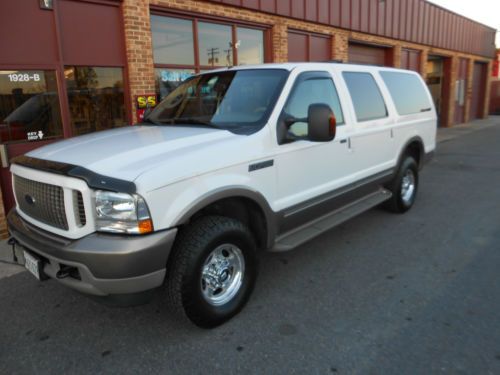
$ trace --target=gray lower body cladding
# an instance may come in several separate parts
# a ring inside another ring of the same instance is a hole
[[[11,236],[24,248],[45,260],[43,270],[45,274],[52,278],[56,278],[57,271],[61,270],[61,266],[77,267],[81,280],[69,277],[58,279],[61,283],[83,293],[98,296],[139,293],[158,287],[162,284],[165,276],[167,260],[175,239],[177,229],[173,229],[142,236],[130,236],[94,233],[77,240],[71,240],[50,234],[33,226],[21,218],[14,208],[7,216],[8,225]]]

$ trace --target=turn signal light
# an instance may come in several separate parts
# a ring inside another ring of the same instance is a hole
[[[336,133],[336,119],[334,115],[332,113],[329,118],[329,132],[331,136],[335,137]]]
[[[153,231],[153,224],[151,219],[147,219],[143,220],[140,220],[138,223],[138,229],[140,234],[144,234],[149,233]]]

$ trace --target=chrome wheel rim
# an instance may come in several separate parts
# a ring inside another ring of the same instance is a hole
[[[415,180],[415,175],[413,171],[414,170],[408,169],[402,179],[401,188],[401,197],[402,201],[406,204],[410,204],[413,198],[415,191],[416,187]]]
[[[236,246],[232,244],[224,244],[219,246],[210,253],[203,265],[201,275],[201,288],[203,296],[208,303],[215,306],[223,305],[229,302],[237,294],[241,287],[245,270],[245,263],[242,251]]]

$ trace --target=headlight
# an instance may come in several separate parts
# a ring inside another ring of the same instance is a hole
[[[98,231],[118,233],[143,234],[148,233],[153,231],[153,225],[148,208],[143,198],[138,195],[132,195],[124,193],[120,193],[97,190],[95,194],[96,224]]]

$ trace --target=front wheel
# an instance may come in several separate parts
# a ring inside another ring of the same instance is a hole
[[[387,187],[393,194],[390,200],[385,202],[385,207],[393,212],[399,213],[403,213],[409,210],[413,205],[415,201],[417,193],[419,177],[418,174],[418,166],[414,158],[408,155],[402,162],[395,177]]]
[[[257,263],[255,242],[251,233],[246,226],[236,220],[218,216],[207,216],[197,220],[184,229],[176,243],[168,269],[166,287],[169,303],[175,311],[184,314],[195,324],[204,328],[210,328],[220,325],[238,313],[246,303],[254,287],[257,270]]]

